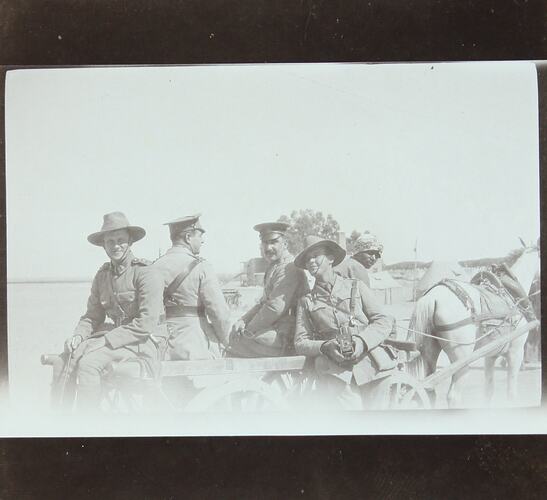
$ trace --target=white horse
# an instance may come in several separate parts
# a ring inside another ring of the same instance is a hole
[[[445,286],[438,285],[433,287],[417,301],[409,328],[409,336],[414,335],[421,356],[409,365],[409,371],[420,378],[435,373],[438,356],[442,350],[446,353],[451,363],[469,356],[476,348],[488,342],[489,338],[481,339],[483,331],[478,324],[469,321],[465,325],[465,320],[470,318],[470,311],[452,290]],[[509,400],[513,400],[517,393],[517,378],[523,360],[524,346],[528,335],[525,334],[505,345],[503,349],[485,358],[484,364],[485,376],[485,396],[489,403],[494,393],[494,367],[496,359],[500,356],[504,356],[507,362],[507,394]],[[539,258],[538,247],[523,247],[508,256],[508,265],[524,290],[528,291],[539,266]],[[468,371],[467,367],[453,374],[447,397],[449,407],[461,406],[463,380]],[[480,291],[476,286],[463,282],[458,282],[468,295],[477,313],[481,313]],[[527,321],[522,314],[517,313],[514,327]],[[424,337],[419,331],[439,338]],[[449,325],[445,331],[442,327]]]

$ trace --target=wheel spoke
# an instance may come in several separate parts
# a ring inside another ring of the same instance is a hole
[[[401,390],[402,387],[401,382],[398,381],[396,384],[395,395],[396,396],[395,407],[399,407],[402,399],[402,395]]]
[[[411,388],[404,396],[402,402],[401,407],[406,408],[412,408],[417,407],[417,401],[414,401],[414,404],[412,404],[415,396],[416,394],[416,390],[415,388]]]

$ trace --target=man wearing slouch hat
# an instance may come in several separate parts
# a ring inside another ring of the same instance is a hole
[[[75,377],[76,383],[77,409],[91,411],[99,409],[101,397],[101,376],[110,363],[138,358],[151,376],[157,368],[158,358],[157,345],[152,336],[158,329],[162,310],[162,283],[159,277],[151,268],[148,261],[135,258],[131,250],[132,245],[146,235],[144,228],[130,225],[124,213],[114,212],[105,215],[101,230],[88,236],[88,241],[94,245],[103,247],[110,260],[101,267],[94,278],[87,304],[87,310],[78,323],[72,336],[65,343],[65,352],[60,358],[63,362],[54,363],[54,380],[52,392],[54,402],[65,400]]]
[[[313,359],[317,380],[317,387],[326,404],[348,409],[363,409],[363,395],[371,390],[370,384],[378,372],[390,370],[396,366],[396,356],[382,344],[392,330],[393,318],[387,315],[376,301],[370,289],[360,280],[347,278],[337,274],[333,268],[342,262],[346,253],[336,242],[309,235],[306,240],[306,247],[295,259],[295,266],[308,270],[315,279],[314,289],[299,300],[296,318],[296,329],[294,343],[296,353]]]

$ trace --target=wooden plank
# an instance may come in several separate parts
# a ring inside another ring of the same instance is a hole
[[[434,389],[437,384],[450,377],[459,370],[479,359],[486,356],[531,330],[539,326],[540,322],[536,320],[522,326],[476,350],[470,356],[452,363],[447,367],[428,376],[422,381],[424,389]]]
[[[302,356],[289,356],[287,357],[255,358],[226,358],[211,360],[171,361],[166,361],[162,363],[162,376],[166,377],[173,376],[218,375],[241,373],[269,372],[299,370],[303,369],[306,357]]]

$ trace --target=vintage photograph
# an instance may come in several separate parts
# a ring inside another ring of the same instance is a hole
[[[297,64],[28,68],[6,71],[5,100],[9,397],[0,413],[4,435],[196,435],[547,432],[541,401],[541,340],[538,91],[536,66],[531,61],[409,64]]]

